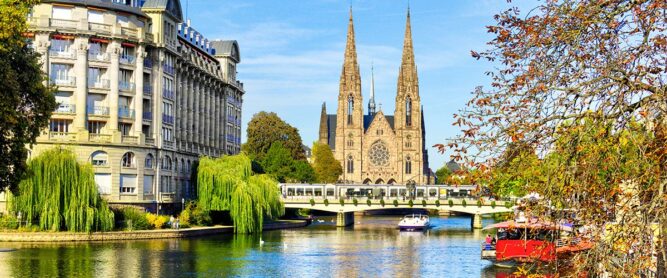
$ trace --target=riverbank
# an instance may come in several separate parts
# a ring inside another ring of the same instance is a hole
[[[99,232],[87,233],[61,232],[0,232],[0,242],[67,242],[90,241],[106,241],[129,240],[161,239],[194,237],[221,234],[230,234],[234,232],[233,226],[214,226],[212,227],[199,227],[179,229],[169,229],[149,230],[127,231]],[[264,223],[264,230],[291,229],[304,227],[310,224],[305,220],[280,220],[273,222]]]

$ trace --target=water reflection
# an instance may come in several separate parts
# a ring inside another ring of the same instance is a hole
[[[485,235],[479,230],[470,230],[470,217],[431,218],[435,227],[425,232],[399,232],[396,228],[399,217],[357,217],[355,227],[342,229],[336,228],[329,220],[304,229],[265,232],[261,236],[265,243],[260,244],[260,235],[226,235],[193,239],[65,244],[36,244],[0,243],[0,248],[18,248],[13,252],[0,252],[0,277],[182,277],[221,276],[324,277],[380,276],[469,277],[493,277],[502,272],[485,261],[480,261],[479,244]]]

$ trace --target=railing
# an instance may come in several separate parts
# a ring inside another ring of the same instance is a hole
[[[137,144],[138,142],[139,141],[137,136],[127,136],[123,135],[121,138],[121,142],[123,143],[130,144]]]
[[[123,81],[119,81],[119,90],[124,91],[133,91],[135,87],[135,85],[133,82]]]
[[[112,138],[112,136],[108,134],[90,133],[89,136],[89,141],[99,142],[103,142],[110,143]]]
[[[109,57],[108,53],[89,53],[88,56],[89,60],[94,61],[109,61]]]
[[[135,56],[131,55],[121,55],[120,59],[120,63],[127,64],[133,64],[135,60]]]
[[[161,192],[159,193],[160,197],[160,200],[164,202],[171,202],[175,200],[175,192]]]
[[[173,124],[174,120],[174,116],[172,115],[163,114],[162,117],[163,115],[162,119],[164,123]]]
[[[88,107],[87,108],[87,114],[89,115],[93,115],[108,116],[109,114],[109,108],[104,106],[90,106]]]
[[[162,147],[173,148],[174,146],[174,142],[172,141],[163,141],[162,145],[164,146]]]
[[[145,33],[145,38],[148,40],[153,41],[154,39],[154,37],[152,33],[147,33],[149,32]]]
[[[57,108],[55,109],[54,113],[68,114],[72,114],[76,113],[75,106],[74,104],[63,103],[59,103]]]
[[[89,26],[89,30],[92,31],[109,34],[111,33],[111,25],[99,23],[94,23],[90,22],[88,28]]]
[[[166,89],[163,89],[163,97],[168,99],[173,100],[174,98],[174,92],[170,90]]]
[[[126,118],[133,118],[135,117],[135,113],[134,109],[130,109],[127,107],[119,107],[118,109],[118,113],[119,117]]]
[[[74,57],[74,52],[70,50],[69,51],[51,50],[49,52],[49,56],[52,57],[62,58],[73,59]]]
[[[241,101],[237,101],[234,97],[229,96],[228,95],[227,100],[228,103],[238,107],[241,107],[242,103]]]
[[[137,37],[138,31],[137,33],[137,29],[133,28],[125,27],[121,27],[121,35],[123,35],[133,37]]]
[[[155,195],[151,192],[144,192],[143,196],[143,200],[146,201],[150,201],[155,200]]]
[[[51,131],[48,135],[49,140],[62,141],[76,141],[76,133],[64,132],[55,132]]]
[[[165,73],[172,75],[174,75],[174,67],[169,65],[165,65],[167,64],[163,65],[163,69]]]
[[[53,84],[59,86],[76,86],[76,78],[74,77],[61,77],[55,76],[57,77],[51,77],[53,78],[49,81]]]
[[[143,64],[144,68],[151,69],[153,66],[153,61],[150,59],[144,59]]]
[[[110,88],[110,84],[109,80],[105,79],[96,79],[98,80],[90,79],[92,80],[88,80],[88,86],[89,88],[100,89],[108,89]]]
[[[152,121],[152,112],[150,111],[146,112],[145,110],[142,115],[142,119],[145,121]]]
[[[50,26],[53,27],[57,27],[71,29],[76,29],[77,27],[78,21],[61,19],[57,19],[51,18],[50,21]]]
[[[147,96],[151,96],[152,94],[152,86],[150,84],[144,83],[143,88],[143,94]]]
[[[155,139],[153,138],[147,138],[149,137],[145,138],[145,144],[148,145],[155,145]]]

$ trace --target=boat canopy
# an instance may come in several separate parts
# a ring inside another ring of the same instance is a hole
[[[502,228],[505,229],[538,229],[547,230],[545,229],[554,230],[573,231],[572,226],[560,225],[554,223],[537,221],[539,222],[526,222],[504,221],[506,222],[501,222],[486,226],[481,230],[498,229]]]

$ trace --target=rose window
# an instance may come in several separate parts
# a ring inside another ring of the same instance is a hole
[[[385,166],[389,164],[389,151],[387,147],[381,142],[377,142],[372,145],[369,151],[369,158],[372,164],[376,165],[377,166]]]

